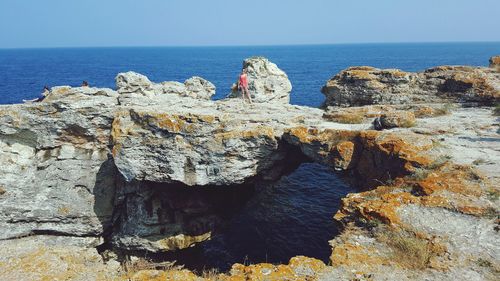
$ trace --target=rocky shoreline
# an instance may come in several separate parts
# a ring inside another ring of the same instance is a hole
[[[256,105],[245,104],[235,92],[219,102],[210,100],[215,91],[213,84],[198,76],[183,82],[154,83],[141,74],[130,72],[117,74],[117,89],[54,87],[42,102],[0,106],[0,243],[5,252],[0,259],[0,279],[5,280],[384,280],[390,279],[407,280],[494,280],[500,271],[499,202],[500,134],[494,107],[500,100],[500,79],[498,57],[490,58],[490,67],[441,66],[417,73],[354,66],[334,76],[323,88],[326,99],[323,109],[288,104],[291,85],[286,74],[266,58],[251,58],[244,61]],[[308,257],[293,257],[288,265],[257,264],[247,265],[235,264],[228,273],[198,275],[188,270],[121,257],[120,253],[131,251],[162,253],[192,247],[210,238],[221,222],[220,209],[230,209],[235,194],[253,182],[278,179],[304,161],[313,161],[346,173],[364,191],[348,195],[334,218],[343,224],[342,233],[331,241],[332,251],[330,265]]]

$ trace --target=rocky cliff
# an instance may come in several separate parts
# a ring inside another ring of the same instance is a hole
[[[327,105],[368,105],[362,107],[317,109],[287,104],[292,85],[284,72],[265,58],[250,58],[243,63],[249,74],[250,88],[257,104],[250,106],[238,99],[210,100],[215,90],[213,84],[196,76],[183,83],[173,82],[153,83],[145,76],[131,72],[117,74],[117,89],[54,87],[43,102],[0,106],[0,242],[7,251],[0,259],[0,276],[5,280],[82,279],[115,280],[201,280],[194,273],[173,267],[120,267],[109,250],[96,254],[105,245],[117,251],[167,252],[191,247],[210,238],[223,219],[223,212],[242,205],[249,184],[261,180],[275,180],[305,161],[315,161],[349,174],[353,183],[361,187],[362,192],[347,196],[335,218],[344,225],[343,232],[332,240],[331,267],[311,258],[295,257],[286,265],[234,265],[229,274],[214,274],[208,279],[243,280],[422,279],[476,279],[495,278],[500,268],[500,239],[498,235],[499,189],[498,166],[500,162],[498,124],[491,107],[462,108],[458,101],[490,103],[498,100],[498,73],[493,69],[465,67],[438,67],[416,74],[365,67],[350,68],[335,76],[323,89]],[[376,131],[371,123],[379,117],[387,130]]]

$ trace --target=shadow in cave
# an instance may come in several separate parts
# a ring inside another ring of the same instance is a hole
[[[108,159],[102,163],[96,175],[96,178],[92,193],[94,197],[94,204],[93,209],[96,216],[99,220],[103,228],[102,232],[104,237],[109,236],[112,227],[112,223],[117,182],[119,172],[112,158],[108,156]],[[101,246],[105,248],[105,245]]]
[[[328,241],[338,234],[339,225],[332,219],[333,214],[339,209],[341,200],[346,194],[357,191],[341,178],[340,174],[325,166],[311,162],[297,147],[281,143],[282,154],[274,161],[274,165],[262,170],[262,175],[248,180],[243,184],[227,186],[190,186],[180,183],[126,182],[117,174],[116,179],[115,212],[113,216],[112,231],[108,237],[106,247],[112,247],[123,258],[130,255],[146,258],[157,262],[174,261],[192,270],[198,271],[213,268],[226,272],[234,263],[287,263],[292,256],[303,255],[320,259],[327,262],[331,251]],[[181,234],[192,236],[201,235],[211,231],[211,239],[182,250],[170,251],[158,249],[156,244],[166,238]]]
[[[157,260],[174,260],[192,270],[201,271],[205,269],[215,268],[221,271],[228,271],[233,263],[258,263],[262,262],[277,263],[287,263],[293,256],[302,255],[316,258],[328,262],[331,251],[328,241],[338,234],[340,225],[335,222],[332,217],[340,207],[341,199],[351,192],[356,192],[356,188],[347,185],[340,175],[329,168],[315,163],[303,163],[295,171],[274,182],[266,182],[260,181],[253,184],[254,194],[239,208],[232,209],[222,228],[217,229],[211,240],[201,243],[195,247],[170,253],[149,256]]]

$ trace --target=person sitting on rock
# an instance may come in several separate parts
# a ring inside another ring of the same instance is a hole
[[[83,81],[81,87],[89,87],[89,83],[87,81]]]
[[[50,90],[48,86],[44,86],[43,91],[41,95],[41,97],[35,99],[29,100],[27,100],[23,99],[23,102],[27,103],[36,102],[40,102],[44,100],[50,93]]]
[[[248,83],[247,70],[245,69],[243,69],[241,74],[240,75],[238,85],[238,87],[242,95],[242,98],[245,99],[245,95],[250,103],[252,103],[252,101],[251,97],[249,93],[248,87]]]

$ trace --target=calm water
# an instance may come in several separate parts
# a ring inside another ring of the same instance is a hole
[[[197,268],[217,268],[224,271],[229,269],[233,263],[256,263],[260,262],[279,263],[287,263],[292,256],[303,255],[317,258],[327,262],[331,253],[331,249],[328,242],[338,233],[338,226],[332,218],[340,206],[341,198],[356,190],[344,182],[330,169],[321,165],[312,163],[304,163],[296,171],[273,184],[262,184],[258,186],[255,194],[238,213],[234,215],[225,228],[212,239],[191,250],[187,266]]]
[[[286,71],[294,87],[291,98],[292,103],[303,105],[318,106],[323,99],[320,89],[327,79],[346,67],[356,65],[369,65],[384,68],[398,68],[409,71],[418,71],[432,66],[448,64],[487,66],[490,56],[500,54],[500,42],[496,43],[448,43],[402,44],[371,44],[259,47],[203,47],[197,48],[175,47],[153,48],[96,48],[0,50],[0,103],[16,103],[24,99],[37,97],[44,85],[66,85],[79,86],[82,80],[87,80],[94,86],[114,88],[114,77],[120,72],[131,70],[145,74],[153,81],[158,82],[170,80],[183,81],[194,75],[201,76],[213,82],[217,88],[216,100],[222,98],[227,94],[232,83],[238,75],[243,59],[251,56],[260,55],[267,57],[281,68]]]

